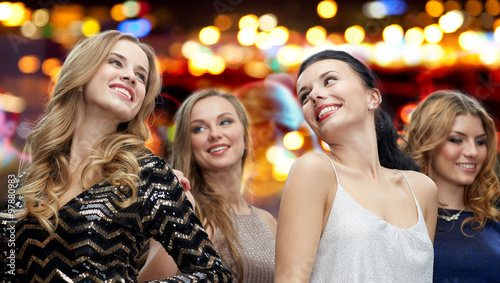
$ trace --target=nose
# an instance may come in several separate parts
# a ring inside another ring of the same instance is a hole
[[[314,105],[319,101],[325,98],[325,96],[323,92],[318,88],[316,87],[314,87],[309,94],[310,100],[311,100],[313,105]]]
[[[220,131],[216,128],[212,128],[209,133],[208,137],[209,141],[213,141],[218,139],[222,136],[221,135]]]
[[[136,83],[136,78],[134,73],[133,70],[128,70],[130,69],[125,68],[120,76],[121,80],[125,81],[129,81],[131,83],[129,84],[135,85]]]
[[[468,142],[464,150],[464,156],[468,157],[469,158],[474,158],[478,156],[478,151],[477,146],[475,142],[476,141],[470,141],[472,142]]]

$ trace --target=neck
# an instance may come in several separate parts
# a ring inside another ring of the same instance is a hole
[[[212,189],[216,192],[222,195],[227,202],[229,206],[233,209],[236,214],[249,214],[249,205],[245,200],[241,192],[242,188],[242,176],[241,171],[237,172],[230,170],[232,171],[210,172],[203,172],[203,178]]]
[[[461,210],[465,207],[464,196],[465,186],[457,186],[446,183],[439,180],[434,180],[438,188],[438,198],[440,203],[443,208],[457,210]]]

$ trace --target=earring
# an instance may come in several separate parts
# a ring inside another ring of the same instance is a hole
[[[375,107],[371,104],[368,106],[370,110],[371,110]]]

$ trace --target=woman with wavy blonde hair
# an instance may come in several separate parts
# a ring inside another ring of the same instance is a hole
[[[500,226],[499,222],[500,212],[494,206],[500,199],[500,190],[498,178],[495,172],[497,164],[497,137],[494,122],[479,101],[463,93],[443,90],[434,92],[421,102],[412,114],[410,122],[407,127],[407,144],[404,149],[413,154],[415,159],[420,163],[421,171],[433,179],[438,187],[440,206],[434,245],[435,252],[434,275],[434,282],[497,282],[500,277]]]
[[[186,178],[190,181],[193,195],[196,203],[196,213],[202,222],[218,252],[238,282],[273,282],[274,270],[274,258],[276,223],[272,215],[268,212],[248,204],[241,192],[243,186],[242,177],[245,162],[250,154],[251,144],[249,133],[249,120],[243,106],[234,95],[223,93],[213,89],[206,89],[194,93],[185,100],[175,116],[176,130],[173,145],[173,167],[183,172]],[[160,269],[168,261],[160,255],[165,253],[160,250],[156,252],[152,247],[156,257],[150,258],[146,265],[148,278],[153,279],[159,276],[166,276],[165,271]],[[160,273],[154,274],[154,270]]]
[[[151,137],[146,121],[154,109],[155,99],[161,89],[161,81],[156,68],[156,56],[153,50],[131,35],[115,31],[106,31],[81,41],[70,52],[61,70],[50,101],[44,115],[28,138],[25,151],[32,156],[31,163],[23,165],[17,192],[17,202],[7,212],[15,220],[3,219],[2,224],[15,233],[15,261],[13,265],[10,255],[0,257],[4,280],[20,281],[39,280],[44,281],[51,280],[136,281],[139,254],[145,243],[151,237],[159,241],[176,260],[183,278],[210,278],[214,281],[231,281],[231,277],[213,248],[172,170],[164,160],[151,154],[145,147],[145,141]],[[4,235],[3,244],[13,235]]]

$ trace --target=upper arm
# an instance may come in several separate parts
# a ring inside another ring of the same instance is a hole
[[[424,174],[416,172],[409,171],[411,175],[412,185],[413,190],[419,202],[425,221],[430,238],[433,243],[434,239],[437,221],[438,203],[438,190],[436,184],[429,177]]]
[[[332,192],[336,182],[330,162],[322,155],[314,153],[305,155],[295,161],[290,171],[282,194],[279,212],[276,242],[276,259],[275,282],[301,282],[308,281],[311,274],[323,228],[324,218],[329,216],[325,211],[329,197]]]

